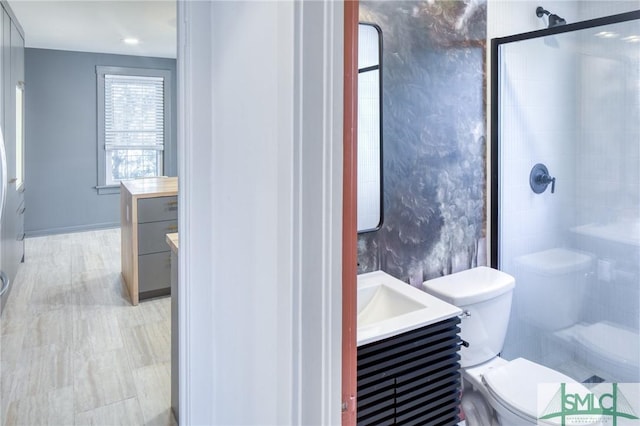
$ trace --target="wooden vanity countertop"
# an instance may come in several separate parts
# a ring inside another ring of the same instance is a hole
[[[168,233],[170,234],[166,234],[166,241],[169,246],[170,246],[172,251],[176,254],[178,254],[179,246],[179,240],[178,233]]]
[[[133,198],[144,198],[166,196],[175,196],[178,192],[178,177],[154,177],[152,178],[146,178],[121,181],[121,184]]]

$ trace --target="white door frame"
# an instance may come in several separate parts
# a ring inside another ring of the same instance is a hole
[[[342,1],[323,0],[319,1],[229,2],[178,1],[178,130],[179,219],[179,328],[180,424],[340,424],[341,304],[343,9]],[[259,75],[250,67],[241,66],[249,57],[262,69]]]

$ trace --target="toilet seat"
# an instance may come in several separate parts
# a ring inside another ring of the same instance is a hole
[[[523,358],[517,358],[500,367],[489,370],[482,376],[482,380],[488,391],[497,402],[514,414],[535,424],[537,417],[538,383],[576,383],[576,381],[561,373]]]

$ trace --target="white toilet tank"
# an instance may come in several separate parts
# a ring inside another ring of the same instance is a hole
[[[502,350],[509,321],[513,289],[515,285],[515,280],[512,276],[497,270],[483,266],[423,282],[423,290],[439,298],[460,308],[465,312],[460,325],[461,331],[460,336],[470,346],[461,348],[461,367],[469,367],[483,363],[497,356]]]
[[[518,279],[518,285],[516,303],[520,317],[526,321],[544,330],[554,331],[574,325],[579,321],[586,293],[588,272],[592,269],[593,259],[591,255],[563,248],[554,248],[517,257],[514,262]]]

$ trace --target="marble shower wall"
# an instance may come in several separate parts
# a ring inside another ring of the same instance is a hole
[[[358,235],[359,273],[381,269],[416,286],[424,280],[486,263],[485,242],[486,153],[485,63],[486,3],[481,0],[451,1],[365,1],[360,1],[360,21],[377,24],[382,29],[383,47],[383,146],[384,222],[379,231]]]

